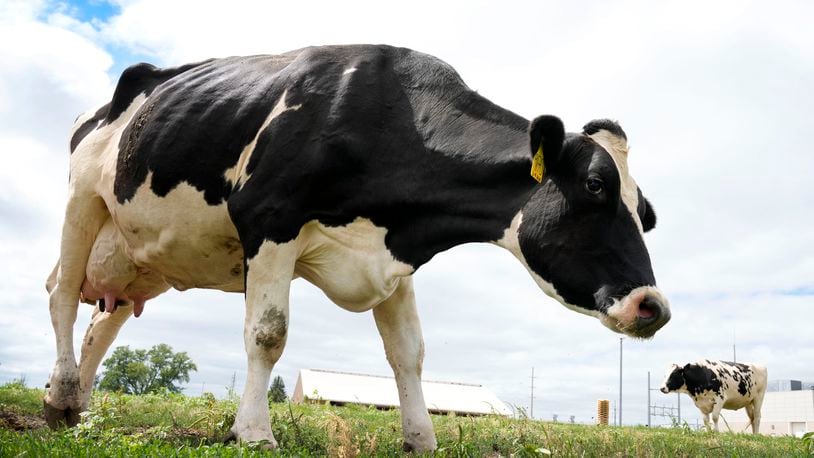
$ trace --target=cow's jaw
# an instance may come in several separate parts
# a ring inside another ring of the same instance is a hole
[[[644,286],[634,289],[620,299],[613,299],[611,305],[605,308],[599,306],[597,310],[588,309],[569,303],[558,293],[554,285],[540,276],[530,268],[520,248],[518,233],[523,217],[521,210],[515,216],[501,239],[493,243],[508,250],[523,264],[538,286],[545,294],[559,302],[567,308],[579,313],[597,318],[602,324],[615,332],[624,334],[636,338],[651,338],[670,318],[670,311],[668,301],[658,288],[654,286]],[[640,307],[646,297],[653,298],[664,306],[659,308],[659,317],[643,327],[641,320],[646,320],[650,318],[648,309]]]
[[[569,309],[582,314],[595,317],[601,320],[602,313],[598,311],[586,309],[573,304],[568,303],[557,291],[553,284],[544,279],[530,268],[520,248],[518,237],[519,228],[523,218],[522,211],[520,211],[514,217],[509,227],[505,230],[502,238],[493,243],[504,248],[511,252],[523,265],[530,274],[537,285],[546,295],[556,300]]]

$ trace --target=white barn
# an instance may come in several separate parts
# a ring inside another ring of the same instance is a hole
[[[336,405],[352,404],[371,405],[381,408],[399,408],[399,402],[395,379],[391,377],[315,369],[300,370],[292,398],[292,402],[329,402]],[[481,415],[494,414],[512,416],[512,411],[489,390],[480,385],[450,382],[422,381],[423,390],[428,409],[432,413],[454,413],[468,415]]]

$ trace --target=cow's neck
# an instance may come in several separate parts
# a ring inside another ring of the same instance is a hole
[[[417,126],[424,139],[425,147],[450,167],[449,175],[441,179],[434,170],[432,179],[438,183],[437,196],[427,196],[431,201],[435,198],[447,200],[450,195],[455,199],[433,216],[437,223],[433,225],[433,252],[437,253],[456,245],[469,242],[495,242],[513,251],[502,243],[521,210],[538,184],[530,175],[531,158],[527,131],[528,121],[517,115],[490,102],[476,93],[467,89],[452,98],[453,102],[447,105],[428,103],[432,108],[422,109],[421,105],[416,107],[417,120]]]

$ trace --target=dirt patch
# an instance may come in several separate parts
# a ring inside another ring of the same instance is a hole
[[[0,428],[2,428],[17,431],[24,431],[38,429],[46,427],[46,423],[44,419],[41,415],[24,414],[12,409],[0,406]]]
[[[267,350],[273,350],[280,349],[285,343],[287,332],[287,316],[276,308],[272,306],[270,309],[265,312],[254,329],[256,345],[264,347]]]

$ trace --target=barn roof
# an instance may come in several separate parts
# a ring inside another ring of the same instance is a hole
[[[399,407],[399,401],[394,377],[315,369],[302,369],[299,373],[293,397],[293,402],[302,402],[310,400],[328,401],[334,403],[348,403],[386,407]],[[445,413],[452,412],[471,415],[496,414],[508,416],[512,414],[511,410],[489,390],[481,385],[452,382],[422,381],[423,391],[428,409],[434,413]]]

